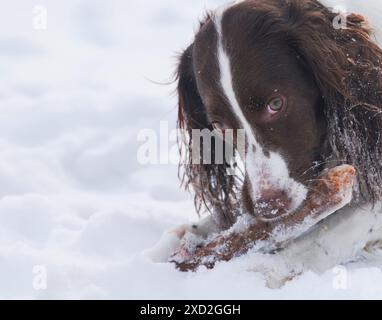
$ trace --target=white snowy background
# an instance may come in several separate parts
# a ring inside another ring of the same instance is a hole
[[[47,0],[37,2],[33,0],[1,0],[0,21],[0,298],[51,299],[115,298],[119,299],[176,298],[287,299],[294,298],[382,298],[382,271],[369,267],[348,268],[346,290],[338,290],[334,284],[336,273],[329,269],[324,275],[307,272],[278,290],[267,289],[262,274],[251,271],[250,267],[257,255],[248,255],[233,262],[219,264],[214,271],[203,270],[195,274],[179,273],[171,264],[153,264],[141,252],[153,246],[165,230],[197,219],[191,197],[180,189],[175,165],[142,165],[137,162],[138,131],[148,128],[159,131],[160,121],[168,121],[174,128],[176,116],[176,99],[173,85],[159,85],[152,82],[167,82],[172,79],[177,54],[190,43],[198,22],[206,9],[222,4],[223,0],[143,0],[139,1],[121,0]],[[354,0],[356,11],[371,13],[377,22],[382,9],[378,0],[362,1],[362,7]],[[47,9],[47,30],[33,29],[34,9],[39,4]],[[36,280],[42,271],[46,271],[46,288],[40,288]]]

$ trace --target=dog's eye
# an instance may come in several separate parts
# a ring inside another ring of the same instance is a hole
[[[269,101],[269,102],[267,105],[268,111],[273,114],[280,112],[283,109],[285,104],[285,99],[284,101],[283,97],[276,97]]]

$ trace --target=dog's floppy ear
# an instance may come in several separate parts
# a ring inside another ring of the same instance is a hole
[[[235,185],[235,177],[229,174],[229,165],[225,163],[223,164],[215,164],[215,149],[214,145],[215,141],[218,137],[212,138],[210,151],[211,163],[205,164],[203,160],[203,140],[199,141],[193,141],[193,130],[208,130],[213,131],[213,127],[209,122],[204,104],[200,95],[195,77],[193,63],[193,44],[181,55],[177,73],[178,84],[177,88],[178,98],[178,127],[187,137],[180,142],[180,150],[184,159],[180,166],[182,182],[187,189],[192,188],[195,193],[195,204],[198,214],[204,206],[211,213],[217,223],[223,228],[228,228],[234,223],[237,206],[235,202],[235,196],[237,192]],[[198,161],[194,161],[196,148],[195,143],[198,143],[197,157],[199,157]]]
[[[184,51],[180,58],[180,61],[177,72],[178,86],[177,85],[178,101],[178,123],[180,128],[185,129],[189,132],[193,129],[203,129],[208,128],[209,124],[207,118],[206,110],[199,94],[193,68],[193,56],[192,58],[193,45],[192,45]]]
[[[347,14],[346,19],[346,27],[338,28],[334,23],[339,14],[332,12],[315,0],[290,0],[289,5],[290,16],[294,16],[293,23],[289,25],[288,39],[289,43],[298,54],[300,59],[312,73],[324,99],[324,105],[328,128],[327,141],[335,160],[353,165],[358,169],[358,189],[356,195],[360,195],[365,201],[374,203],[382,199],[382,142],[381,138],[382,120],[382,51],[372,40],[372,33],[364,17],[356,14]]]

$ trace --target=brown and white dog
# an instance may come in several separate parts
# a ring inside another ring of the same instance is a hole
[[[346,14],[346,27],[336,28],[334,22],[338,14],[316,0],[248,0],[236,2],[210,13],[202,22],[193,42],[182,54],[177,72],[179,103],[179,127],[189,132],[188,152],[193,155],[192,129],[245,130],[245,154],[240,156],[246,170],[241,181],[231,174],[232,163],[214,164],[193,164],[191,157],[184,167],[184,183],[194,191],[197,210],[207,208],[213,219],[207,223],[221,229],[230,228],[243,211],[255,216],[262,214],[261,208],[278,206],[278,214],[286,215],[301,205],[313,183],[324,169],[345,163],[357,168],[358,176],[351,205],[324,221],[325,228],[318,228],[294,242],[278,254],[295,263],[318,270],[354,259],[369,243],[382,239],[382,218],[378,213],[382,192],[382,51],[374,41],[372,30],[363,16],[356,14]],[[278,218],[265,215],[264,219]]]

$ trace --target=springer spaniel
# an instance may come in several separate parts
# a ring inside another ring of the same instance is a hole
[[[363,256],[382,240],[382,216],[379,212],[382,193],[382,142],[380,138],[382,127],[382,51],[373,40],[373,34],[364,17],[356,14],[346,15],[346,28],[335,28],[333,23],[338,15],[317,0],[247,0],[237,2],[209,14],[202,22],[193,42],[182,54],[178,69],[179,127],[188,133],[188,161],[184,166],[184,183],[194,191],[197,211],[207,208],[212,219],[206,219],[198,226],[176,229],[179,239],[187,232],[206,233],[230,228],[243,212],[266,219],[277,219],[279,214],[287,215],[301,205],[315,180],[325,169],[344,164],[355,166],[358,175],[351,204],[322,221],[310,231],[277,252],[289,267],[288,272],[310,268],[321,271]],[[222,164],[192,163],[193,146],[192,129],[226,131],[243,129],[246,137],[244,154],[239,155],[244,166],[243,180],[232,174],[233,164],[226,161]],[[276,216],[262,215],[264,204],[276,209]],[[291,275],[285,274],[285,280]]]

